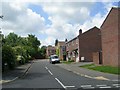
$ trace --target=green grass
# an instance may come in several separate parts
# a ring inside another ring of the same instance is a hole
[[[72,64],[70,63],[74,62],[74,60],[71,60],[67,61],[62,61],[62,63],[67,64]]]
[[[106,66],[100,66],[93,64],[89,64],[87,65],[79,66],[81,67],[94,70],[107,73],[115,74],[119,74],[120,76],[120,67],[118,68],[119,67]]]

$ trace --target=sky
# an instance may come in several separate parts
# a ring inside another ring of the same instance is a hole
[[[2,28],[1,30],[2,32],[5,36],[9,34],[11,32],[13,32],[19,35],[20,36],[25,37],[29,34],[33,34],[34,35],[40,40],[41,44],[41,46],[46,45],[54,45],[56,39],[58,39],[60,41],[65,41],[65,39],[68,39],[68,41],[72,39],[78,35],[80,29],[82,29],[82,31],[83,33],[96,25],[99,29],[109,12],[112,7],[118,7],[118,0],[90,0],[45,0],[47,1],[41,0],[0,0],[1,1],[0,4],[1,8],[0,9],[0,15],[3,15],[4,17],[0,22],[1,22],[0,25]]]

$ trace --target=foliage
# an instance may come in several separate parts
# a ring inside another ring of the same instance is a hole
[[[5,44],[10,46],[13,47],[18,45],[19,39],[18,35],[13,33],[10,33],[9,35],[5,37]]]
[[[39,48],[37,53],[36,58],[45,59],[46,57],[46,48],[48,47],[44,46],[41,46],[43,47]]]
[[[38,49],[38,47],[39,47],[41,43],[40,42],[37,38],[37,37],[34,36],[36,35],[31,35],[29,34],[27,38],[28,42],[28,45],[36,49]]]
[[[56,39],[55,41],[55,45],[56,47],[58,43],[58,39]]]
[[[15,66],[15,62],[16,58],[14,50],[9,46],[5,45],[2,47],[2,63],[3,69],[4,71],[5,63],[7,64],[9,69],[13,69]]]
[[[67,38],[66,40],[65,38],[65,42],[68,42]]]
[[[10,68],[15,66],[14,60],[16,62],[20,62],[18,63],[23,64],[27,62],[31,59],[37,58],[37,56],[44,58],[45,58],[46,52],[46,46],[44,46],[40,48],[39,47],[41,44],[37,37],[34,35],[30,34],[26,37],[22,37],[17,35],[18,34],[13,33],[9,33],[8,35],[4,37],[4,35],[0,33],[0,42],[2,42],[3,50],[2,49],[3,53],[2,51],[3,57],[2,56],[3,66],[4,68],[4,64],[7,63],[8,63],[9,67]],[[12,67],[11,65],[12,62]],[[13,56],[10,56],[11,55]]]
[[[59,49],[56,49],[56,55],[60,56],[59,55]]]
[[[46,46],[42,46],[40,50],[41,54],[45,59],[46,56],[46,49],[47,47]]]

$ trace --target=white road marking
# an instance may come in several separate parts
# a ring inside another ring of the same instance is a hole
[[[105,87],[98,87],[101,88],[111,88],[111,86],[107,86]]]
[[[85,77],[95,79],[93,77],[86,75],[83,76]]]
[[[108,86],[106,85],[95,85],[99,87],[104,86]]]
[[[60,85],[64,88],[67,88],[62,84],[63,83],[59,81],[61,80],[59,80],[56,78],[55,78]]]
[[[59,79],[55,78],[60,85],[64,88],[74,87],[76,86],[65,86]]]
[[[67,87],[76,87],[74,86],[64,86]]]
[[[114,86],[118,88],[120,87],[120,86]]]
[[[111,86],[103,85],[95,85],[98,86],[100,88],[111,88]]]
[[[78,72],[74,71],[72,72],[76,73]]]
[[[114,81],[118,82],[120,80],[112,80],[110,81]]]
[[[119,88],[120,86],[120,84],[113,84],[113,86]]]
[[[48,70],[48,68],[46,66],[45,68]]]
[[[19,78],[20,77],[17,77],[12,80],[10,81],[13,81]]]
[[[113,84],[113,86],[117,86],[120,85],[120,84]]]
[[[81,87],[91,87],[91,85],[81,85]]]
[[[92,85],[81,85],[81,87],[87,89],[91,88],[91,89],[96,87],[92,87]]]
[[[52,76],[53,74],[49,69],[48,71]]]
[[[66,70],[70,71],[72,70],[68,69]]]
[[[86,76],[84,74],[80,74],[82,76]]]

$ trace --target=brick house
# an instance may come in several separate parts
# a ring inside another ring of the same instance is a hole
[[[48,56],[52,55],[56,54],[56,48],[53,46],[49,45],[46,49],[46,57],[50,57]]]
[[[67,59],[69,59],[73,60],[77,62],[82,61],[93,61],[93,53],[96,52],[100,52],[101,50],[101,34],[100,29],[96,28],[98,27],[94,27],[92,28],[87,31],[83,33],[82,32],[81,28],[79,31],[79,35],[66,43],[66,49],[67,55]]]
[[[118,66],[118,62],[120,59],[120,52],[119,54],[120,50],[120,24],[118,22],[120,21],[118,21],[120,17],[119,15],[120,13],[120,8],[112,8],[106,18],[101,26],[102,46],[102,53],[103,65]]]
[[[66,45],[67,59],[67,60],[71,59],[69,60],[74,60],[75,62],[79,62],[79,54],[78,56],[79,52],[78,53],[79,45],[79,36],[78,36],[73,39],[67,42]]]
[[[60,60],[66,60],[66,45],[65,41],[58,41],[58,42],[55,47],[56,47],[56,54],[59,56]]]
[[[79,60],[81,61],[85,61],[90,62],[88,61],[92,62],[93,60],[93,53],[96,52],[100,52],[101,50],[101,33],[99,28],[95,27],[92,28],[87,31],[83,33],[80,31],[79,32]]]

